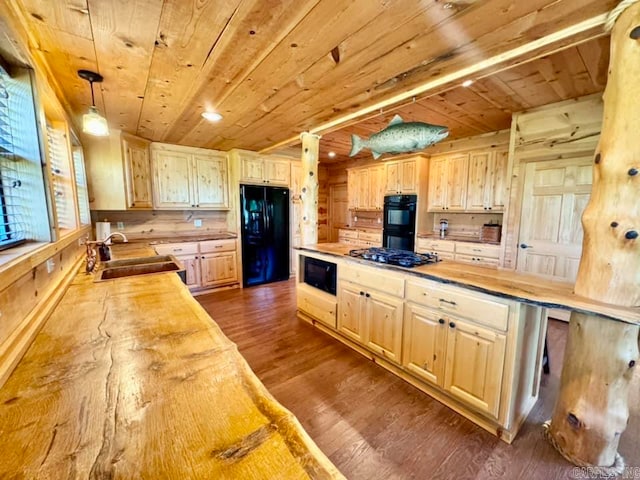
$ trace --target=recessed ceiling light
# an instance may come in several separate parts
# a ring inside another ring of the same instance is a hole
[[[462,84],[463,87],[467,87],[471,86],[474,82],[474,81],[470,79],[466,79]]]
[[[213,122],[217,122],[221,120],[223,118],[222,115],[216,112],[208,111],[206,111],[202,113],[202,117],[209,121]]]
[[[328,152],[328,157],[330,158],[334,158],[336,155],[336,153],[332,151]]]

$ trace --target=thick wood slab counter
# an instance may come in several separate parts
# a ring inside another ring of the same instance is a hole
[[[531,275],[518,273],[514,271],[470,265],[447,260],[414,268],[407,268],[376,263],[347,256],[353,246],[339,243],[327,243],[300,247],[299,250],[304,251],[323,253],[367,265],[397,271],[445,283],[449,283],[482,292],[506,297],[532,304],[552,308],[559,308],[593,314],[634,324],[640,324],[640,308],[630,308],[601,303],[573,294],[573,284],[554,281]]]
[[[298,421],[269,394],[231,342],[194,299],[175,274],[169,273],[134,277],[99,283],[81,270],[21,362],[0,391],[0,478],[147,478],[268,479],[343,478],[303,430]],[[133,257],[153,252],[147,246],[113,246],[114,258]]]

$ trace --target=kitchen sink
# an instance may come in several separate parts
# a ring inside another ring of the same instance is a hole
[[[170,272],[177,272],[184,271],[184,269],[175,257],[171,255],[162,255],[160,256],[142,257],[104,262],[100,264],[94,280],[96,282],[134,276]]]

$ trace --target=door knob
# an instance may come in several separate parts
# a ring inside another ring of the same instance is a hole
[[[533,247],[524,243],[521,243],[520,246],[521,250],[522,249],[532,248]]]

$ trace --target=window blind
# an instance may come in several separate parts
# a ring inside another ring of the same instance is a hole
[[[73,146],[73,159],[75,175],[76,188],[78,203],[78,207],[81,225],[87,225],[91,223],[90,216],[88,192],[82,147],[77,146]]]
[[[65,134],[61,131],[47,124],[47,134],[49,157],[50,164],[52,172],[52,184],[55,207],[55,217],[58,228],[64,230],[70,230],[76,228],[76,217],[75,206],[72,182],[74,181],[72,175],[70,157]]]
[[[24,187],[20,172],[18,160],[11,128],[9,102],[9,95],[7,85],[7,75],[0,69],[0,250],[25,242],[26,237],[27,223],[24,214],[27,203],[24,197]]]

